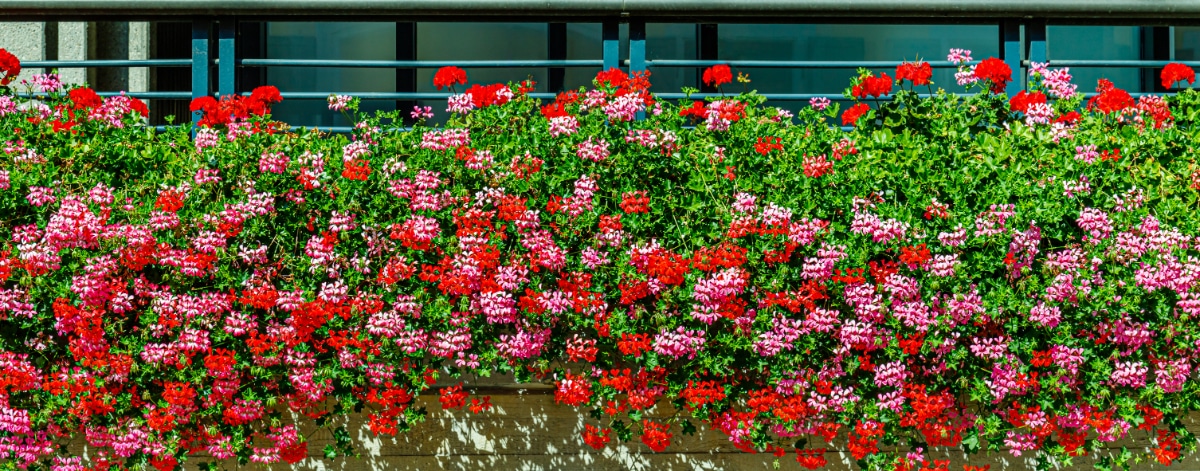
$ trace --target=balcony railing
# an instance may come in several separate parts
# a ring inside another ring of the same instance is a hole
[[[160,91],[130,92],[134,96],[150,99],[188,99],[202,96],[246,93],[237,85],[237,69],[269,67],[348,67],[404,70],[431,69],[453,64],[465,69],[480,68],[530,67],[561,71],[566,68],[622,67],[632,71],[673,68],[698,68],[723,63],[739,68],[808,69],[895,67],[899,61],[724,60],[716,57],[647,60],[646,49],[646,22],[689,23],[800,23],[989,24],[998,26],[997,48],[1016,75],[1031,62],[1048,62],[1053,66],[1155,69],[1173,61],[1173,49],[1164,44],[1145,44],[1146,38],[1172,38],[1174,25],[1200,25],[1200,2],[1189,0],[1022,0],[990,1],[968,0],[722,0],[200,0],[178,1],[133,0],[0,0],[0,21],[191,21],[191,59],[26,61],[24,66],[43,68],[144,67],[191,67],[191,91]],[[565,60],[565,45],[559,48],[562,56],[543,60],[451,61],[441,60],[339,60],[251,58],[237,56],[237,26],[239,21],[487,21],[506,22],[601,23],[600,60]],[[1131,25],[1162,29],[1143,36],[1143,60],[1076,60],[1049,56],[1046,29],[1050,24]],[[449,93],[421,92],[411,89],[393,92],[349,93],[366,99],[397,100],[445,99]],[[322,99],[345,91],[333,90],[319,92],[282,90],[284,99]],[[804,100],[819,96],[841,99],[829,94],[771,93],[762,94],[774,100]],[[628,54],[621,56],[620,24],[628,24]],[[1026,87],[1024,78],[1008,85],[1010,95]],[[930,61],[934,68],[951,68],[955,65],[944,61]],[[681,98],[683,93],[663,93],[662,98]],[[549,98],[553,93],[538,93],[534,97]],[[1200,61],[1184,62],[1200,68]]]

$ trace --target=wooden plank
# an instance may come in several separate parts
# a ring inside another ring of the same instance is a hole
[[[768,454],[748,454],[736,450],[724,435],[699,423],[696,436],[683,436],[678,426],[673,429],[672,443],[664,453],[654,453],[637,439],[629,443],[613,443],[603,450],[595,451],[582,442],[580,435],[585,423],[599,423],[573,408],[555,404],[552,395],[536,394],[491,396],[495,411],[476,415],[465,410],[443,411],[435,395],[419,397],[414,405],[429,410],[428,420],[395,437],[377,437],[368,430],[365,414],[356,414],[341,418],[336,422],[347,427],[360,456],[326,460],[321,455],[323,447],[333,441],[332,434],[308,423],[301,428],[308,438],[310,457],[293,468],[278,465],[272,469],[299,469],[351,471],[370,470],[480,469],[549,470],[555,469],[644,470],[650,471],[727,469],[746,470],[801,469],[792,452],[778,459]],[[980,466],[989,465],[993,471],[1034,469],[1029,453],[1019,458],[1005,451],[967,457],[962,451],[939,448],[926,452],[927,459],[947,459],[951,461],[950,471],[961,471],[965,464]],[[827,448],[828,471],[858,469],[845,448],[844,435],[832,444],[812,444]],[[1145,431],[1131,431],[1131,436],[1110,445],[1100,456],[1111,456],[1127,445],[1134,453],[1145,454],[1152,445]],[[1167,468],[1155,462],[1144,460],[1131,466],[1135,470],[1200,470],[1200,459],[1194,456]],[[1091,469],[1098,456],[1075,458],[1069,467],[1064,465],[1058,469]],[[651,416],[659,418],[668,417],[676,412],[670,405],[659,405]],[[1200,413],[1188,417],[1188,428],[1200,432]],[[208,459],[197,457],[184,468],[191,470]],[[77,440],[73,452],[82,454],[81,440]],[[241,469],[234,464],[226,463],[224,469]],[[265,469],[251,464],[245,469]]]

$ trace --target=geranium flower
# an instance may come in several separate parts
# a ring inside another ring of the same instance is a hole
[[[870,106],[864,103],[859,103],[848,109],[843,113],[842,120],[842,125],[851,125],[856,124],[859,119],[870,110]]]
[[[1169,63],[1163,69],[1161,73],[1162,84],[1164,88],[1169,89],[1173,87],[1178,82],[1186,80],[1189,85],[1195,83],[1195,71],[1190,67],[1180,63]]]
[[[440,90],[444,87],[452,87],[456,84],[465,85],[467,82],[467,76],[464,70],[455,66],[447,66],[438,69],[434,76],[433,82],[436,88]]]
[[[704,83],[714,87],[718,87],[721,85],[732,82],[733,78],[732,72],[729,66],[724,64],[719,64],[710,67],[705,70],[702,75],[702,79]]]
[[[876,98],[888,95],[892,89],[893,83],[892,78],[883,72],[880,77],[876,77],[872,74],[860,76],[858,84],[853,87],[851,92],[852,96],[861,99],[867,98],[868,96]]]
[[[897,80],[910,80],[914,86],[923,86],[931,83],[932,69],[930,64],[923,61],[914,63],[906,62],[897,67],[896,74]]]
[[[996,94],[1003,93],[1006,86],[1012,79],[1012,71],[1009,65],[1003,61],[996,58],[992,57],[984,60],[974,68],[974,76],[978,79],[983,80],[987,80],[991,83],[990,91]]]
[[[1106,79],[1099,79],[1096,91],[1098,94],[1089,99],[1087,106],[1088,111],[1096,109],[1105,114],[1114,112],[1118,112],[1135,105],[1133,98],[1128,92],[1118,88],[1110,81]]]
[[[5,86],[11,83],[20,74],[21,68],[19,59],[5,49],[0,48],[0,72],[4,73],[3,77],[0,77],[0,86]]]

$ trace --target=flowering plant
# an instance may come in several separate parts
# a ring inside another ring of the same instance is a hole
[[[849,131],[830,124],[840,110],[823,99],[794,112],[769,106],[754,92],[679,105],[654,98],[646,75],[603,71],[592,88],[566,92],[547,105],[528,97],[529,83],[477,85],[449,99],[445,126],[424,125],[432,110],[414,109],[415,127],[404,131],[399,111],[364,115],[351,97],[329,97],[330,107],[350,114],[358,125],[350,136],[291,129],[269,120],[278,90],[263,89],[246,98],[198,102],[204,117],[194,139],[186,127],[155,134],[132,105],[88,117],[68,132],[51,124],[72,110],[106,106],[79,87],[30,99],[5,88],[0,99],[0,401],[0,469],[176,469],[198,451],[220,460],[269,463],[349,453],[353,443],[329,418],[363,410],[375,434],[395,434],[417,426],[428,413],[412,402],[440,381],[501,373],[554,384],[556,402],[590,410],[580,439],[595,448],[636,438],[656,452],[705,423],[743,450],[794,455],[806,469],[824,466],[826,448],[839,447],[868,469],[948,469],[925,454],[938,446],[1039,457],[1042,466],[1068,462],[1132,434],[1164,465],[1196,441],[1183,418],[1200,407],[1194,371],[1200,358],[1200,240],[1197,93],[1127,100],[1115,93],[1084,108],[1064,72],[1032,67],[1036,91],[1010,98],[1002,95],[1007,68],[990,59],[968,69],[969,51],[956,51],[960,81],[985,83],[975,96],[895,90],[890,101],[852,106]],[[487,412],[491,403],[458,383],[437,391],[442,407]],[[890,95],[890,76],[862,73],[851,97]],[[301,425],[333,427],[336,444],[310,451]],[[916,64],[895,74],[917,85],[930,79]],[[80,437],[90,449],[86,460],[59,445]],[[1128,451],[1099,461],[1101,467],[1126,466],[1134,457]],[[667,402],[679,412],[666,421],[649,413]],[[465,75],[448,69],[442,85],[465,85]],[[728,82],[727,70],[715,70],[713,82]]]

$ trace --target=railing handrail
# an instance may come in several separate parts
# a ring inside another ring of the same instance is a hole
[[[54,68],[99,67],[190,67],[193,59],[143,59],[141,60],[40,60],[22,61],[22,66],[28,68]]]
[[[108,19],[126,21],[158,20],[191,22],[191,59],[25,61],[26,68],[143,67],[190,67],[191,90],[128,93],[142,98],[177,99],[246,94],[250,86],[239,84],[238,68],[301,67],[347,67],[409,70],[407,79],[397,75],[396,92],[351,93],[365,100],[395,100],[397,108],[425,100],[439,100],[451,96],[446,91],[418,91],[414,70],[454,66],[465,68],[546,68],[551,92],[564,87],[565,68],[626,68],[630,73],[662,68],[701,68],[723,63],[740,68],[807,69],[891,69],[903,61],[762,60],[720,60],[715,50],[706,53],[697,48],[695,59],[652,59],[647,56],[647,24],[656,22],[697,23],[697,41],[717,43],[716,28],[701,27],[713,23],[827,24],[860,21],[877,25],[883,17],[891,24],[913,23],[934,24],[965,23],[990,24],[998,28],[1000,58],[1014,73],[1005,89],[1011,96],[1027,87],[1027,76],[1022,68],[1036,62],[1062,67],[1160,68],[1175,60],[1167,39],[1174,31],[1158,25],[1200,24],[1200,0],[833,0],[218,0],[0,0],[0,22],[35,20],[59,21]],[[547,59],[475,60],[416,60],[416,48],[396,56],[397,60],[285,59],[239,57],[239,22],[278,21],[393,21],[410,24],[423,21],[472,21],[549,22]],[[1154,27],[1142,33],[1143,60],[1056,60],[1048,54],[1047,29],[1050,25],[1091,23],[1112,25],[1129,24]],[[565,43],[564,23],[601,22],[599,59],[568,60]],[[797,101],[820,97],[841,100],[838,93],[762,93],[770,100]],[[282,98],[321,101],[331,93],[282,90]],[[1140,74],[1144,89],[1159,89],[1149,69]],[[933,68],[952,69],[959,65],[939,59],[927,61]],[[684,98],[685,93],[662,93],[660,98]],[[543,92],[528,95],[548,100],[556,94]],[[1183,61],[1189,66],[1200,67],[1200,61]],[[690,95],[694,98],[716,96],[707,93]],[[199,113],[192,112],[192,122],[199,121]]]
[[[464,60],[457,61],[449,60],[333,60],[311,59],[264,59],[244,58],[237,61],[239,65],[250,66],[291,67],[338,67],[411,69],[416,68],[439,68],[449,66],[455,66],[463,68],[504,68],[527,67],[599,67],[603,65],[603,59],[585,60]]]
[[[510,0],[171,0],[0,0],[0,17],[124,17],[153,18],[231,15],[308,18],[364,18],[392,16],[443,17],[488,17],[553,16],[563,18],[657,18],[665,21],[744,18],[775,19],[806,17],[827,21],[831,18],[928,18],[932,20],[955,18],[1030,18],[1136,20],[1141,19],[1200,20],[1200,2],[1191,0],[899,0]]]

